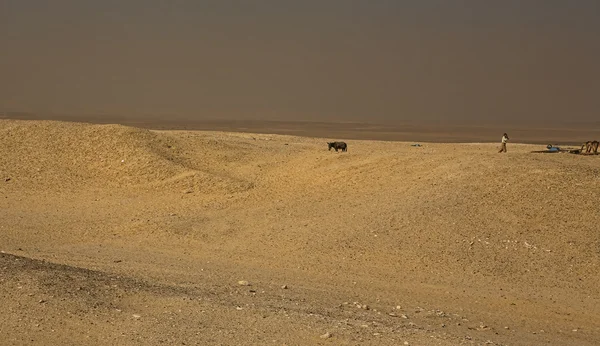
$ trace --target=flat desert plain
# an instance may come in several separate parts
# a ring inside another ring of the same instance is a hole
[[[345,138],[314,138],[267,134],[197,131],[158,131],[118,125],[101,125],[48,121],[0,120],[0,343],[7,345],[574,345],[600,345],[600,155],[534,154],[544,146],[509,143],[507,154],[498,154],[498,144],[423,143],[347,140],[348,152],[328,151],[326,142]]]

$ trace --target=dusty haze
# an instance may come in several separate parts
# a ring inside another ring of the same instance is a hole
[[[599,105],[600,49],[596,43],[600,28],[600,6],[597,1],[493,1],[375,1],[254,1],[250,4],[230,1],[112,1],[26,1],[4,0],[0,2],[0,111],[23,111],[39,113],[120,115],[129,118],[232,119],[371,122],[388,123],[411,121],[435,123],[442,120],[457,124],[534,123],[544,119],[555,126],[565,120],[580,122],[597,121]]]

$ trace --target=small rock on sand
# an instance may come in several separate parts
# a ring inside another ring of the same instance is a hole
[[[320,336],[320,338],[325,339],[331,338],[332,336],[332,334],[328,332]]]

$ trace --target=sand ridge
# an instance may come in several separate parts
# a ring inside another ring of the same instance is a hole
[[[214,176],[198,167],[191,167],[184,157],[183,148],[173,136],[120,125],[96,125],[47,121],[30,123],[15,121],[7,121],[2,129],[3,145],[0,154],[4,159],[2,169],[4,175],[18,177],[13,183],[22,184],[24,188],[32,188],[37,184],[43,184],[43,188],[52,188],[58,191],[68,189],[98,187],[106,188],[133,187],[146,187],[146,185],[186,185],[190,188],[213,188],[217,183],[230,190],[236,183],[224,176]]]
[[[153,131],[116,125],[0,120],[0,218],[0,249],[19,258],[3,256],[5,267],[1,284],[3,299],[12,302],[1,333],[16,344],[26,343],[25,335],[35,335],[35,343],[43,344],[44,336],[75,343],[83,341],[86,320],[97,324],[86,335],[101,344],[142,342],[146,344],[181,341],[194,344],[282,344],[464,344],[596,344],[599,340],[600,218],[596,209],[600,186],[600,157],[565,154],[531,154],[540,146],[509,143],[507,154],[497,154],[497,144],[460,144],[426,143],[416,148],[405,142],[351,140],[347,153],[328,152],[326,142],[337,138],[311,138],[280,135],[205,131]],[[59,304],[42,282],[50,282],[56,291],[71,291],[73,284],[64,279],[65,271],[90,269],[98,273],[100,282],[136,280],[169,289],[129,293],[128,289],[118,297],[93,287],[96,302],[114,301],[102,319],[95,317],[93,308]],[[60,274],[40,279],[40,270],[18,269],[10,263],[43,260],[68,267],[51,267]],[[41,296],[49,319],[26,325],[18,321],[23,311],[39,309],[39,303],[24,303]],[[72,327],[65,313],[81,311]],[[210,307],[204,310],[195,303],[211,298]],[[252,286],[238,286],[238,280],[248,280]],[[128,314],[129,319],[115,314],[116,309]],[[319,338],[329,331],[331,338]]]

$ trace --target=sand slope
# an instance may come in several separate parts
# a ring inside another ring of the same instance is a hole
[[[95,125],[48,121],[34,122],[4,121],[0,134],[3,143],[0,154],[3,158],[0,170],[6,178],[15,177],[14,183],[26,189],[49,188],[58,191],[97,187],[106,188],[138,187],[146,188],[150,185],[170,185],[177,183],[193,188],[213,189],[215,184],[220,184],[223,189],[238,189],[235,182],[222,176],[217,177],[204,171],[185,158],[185,148],[181,146],[177,138],[164,134],[158,134],[147,130],[115,125]]]
[[[430,144],[414,147],[402,142],[350,141],[348,153],[327,152],[326,139],[240,133],[177,131],[152,131],[113,125],[0,120],[0,250],[22,257],[3,256],[2,297],[11,302],[0,333],[15,343],[57,341],[83,342],[87,336],[99,344],[182,342],[189,344],[404,344],[420,345],[493,344],[568,344],[593,345],[600,342],[600,218],[597,201],[600,194],[600,157],[563,154],[532,154],[539,146],[509,144],[509,154],[497,154],[495,144]],[[27,312],[43,311],[47,317],[36,322]],[[94,299],[72,288],[82,284]],[[252,286],[238,286],[238,280],[248,280]],[[36,259],[52,262],[47,268]],[[107,290],[115,281],[116,291]],[[329,331],[331,338],[319,337]]]

